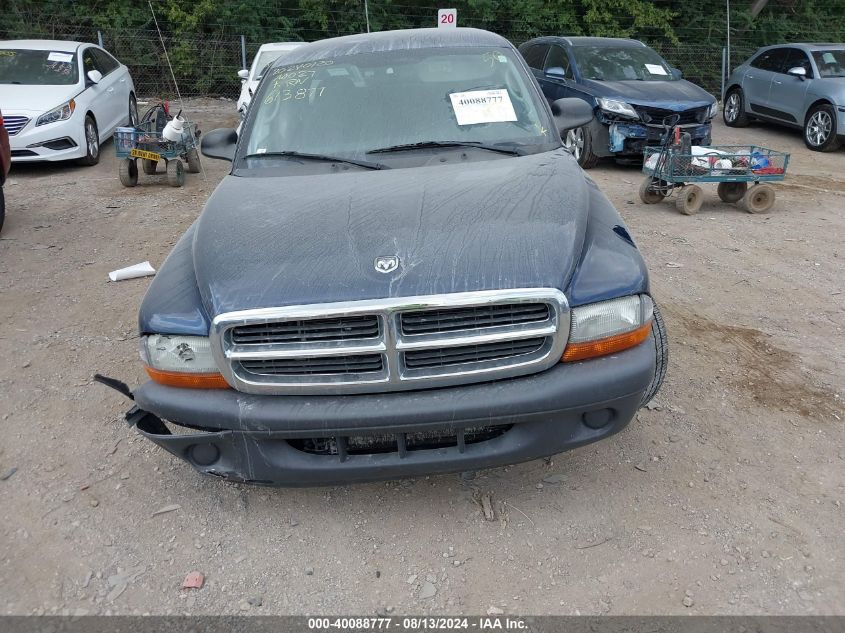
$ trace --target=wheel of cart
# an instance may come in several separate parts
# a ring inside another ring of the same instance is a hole
[[[126,187],[133,187],[137,185],[138,179],[138,173],[136,159],[130,158],[125,158],[120,160],[119,167],[119,178],[122,185]]]
[[[167,160],[166,169],[168,184],[174,187],[180,187],[184,185],[185,179],[185,173],[182,161],[178,158]]]
[[[679,145],[667,142],[659,147],[649,147],[645,148],[643,171],[646,176],[639,189],[640,199],[647,204],[654,204],[668,197],[677,190],[674,207],[682,214],[692,215],[700,211],[705,194],[698,183],[717,182],[717,194],[723,202],[736,204],[750,213],[766,213],[773,207],[775,200],[775,190],[768,182],[784,180],[789,160],[789,154],[757,146],[723,146],[693,147],[682,150]]]

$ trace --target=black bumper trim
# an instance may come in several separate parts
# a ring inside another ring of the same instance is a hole
[[[199,392],[147,383],[134,392],[138,406],[126,416],[143,435],[206,474],[253,483],[292,486],[340,484],[488,468],[548,456],[607,437],[623,429],[635,415],[654,370],[654,345],[650,338],[646,343],[611,357],[558,366],[536,375],[495,382],[428,391],[316,397],[248,395],[229,390]],[[403,436],[400,447],[395,452],[350,454],[345,439],[350,436],[371,435],[385,432]],[[449,428],[458,438],[455,446],[410,450],[404,441],[403,434]],[[336,439],[339,454],[319,455],[298,449],[287,440],[318,437]],[[502,435],[474,443],[460,441],[468,427],[511,425]],[[160,420],[196,428],[202,432],[174,436]],[[595,429],[597,418],[607,422]]]

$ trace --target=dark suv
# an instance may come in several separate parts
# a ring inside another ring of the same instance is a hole
[[[600,157],[642,157],[644,146],[658,144],[663,133],[662,122],[669,115],[678,114],[681,127],[691,134],[693,145],[706,145],[711,143],[711,120],[718,111],[717,99],[698,86],[683,79],[679,70],[671,67],[659,54],[639,41],[631,39],[553,36],[534,39],[524,43],[519,48],[549,101],[567,97],[576,97],[587,101],[594,110],[595,118],[589,125],[569,132],[564,140],[583,168],[593,167]]]
[[[560,132],[587,123],[592,110],[577,98],[546,104],[517,51],[504,38],[485,31],[456,28],[362,34],[306,44],[290,52],[263,75],[239,137],[231,128],[204,135],[203,154],[232,161],[232,168],[157,273],[140,308],[141,354],[151,380],[133,392],[136,406],[127,417],[141,433],[205,473],[234,480],[289,485],[340,483],[482,468],[538,458],[604,438],[622,429],[656,392],[665,373],[667,348],[662,322],[651,297],[645,263],[617,211],[561,145]]]

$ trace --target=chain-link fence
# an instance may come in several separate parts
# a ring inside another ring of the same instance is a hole
[[[269,41],[290,41],[294,39],[289,32],[266,31],[266,41],[255,41],[235,33],[198,38],[177,37],[151,29],[100,30],[64,24],[57,24],[30,31],[20,28],[6,35],[11,38],[27,38],[36,37],[99,43],[129,67],[139,96],[146,98],[158,97],[174,98],[176,91],[168,64],[169,57],[182,97],[208,96],[236,99],[242,85],[236,71],[242,68],[244,58],[248,68],[260,45]],[[685,43],[677,44],[659,40],[647,41],[672,65],[682,70],[685,78],[700,85],[716,96],[720,95],[723,65],[723,46],[715,44]],[[731,67],[735,67],[753,52],[753,48],[739,46],[731,50]]]

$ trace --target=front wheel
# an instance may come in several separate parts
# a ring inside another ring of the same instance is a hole
[[[734,88],[727,93],[723,110],[723,119],[726,125],[730,127],[744,127],[748,125],[748,119],[744,109],[744,99],[742,91],[738,88]]]
[[[592,152],[592,139],[588,127],[584,126],[576,129],[568,130],[565,134],[563,139],[564,145],[572,154],[583,169],[589,169],[595,166],[600,158]]]
[[[841,143],[837,136],[837,116],[836,109],[828,104],[819,104],[809,111],[804,128],[804,137],[805,145],[810,149],[815,151],[828,152],[838,149]]]
[[[681,189],[676,200],[676,209],[681,213],[685,215],[695,215],[700,209],[703,202],[703,190],[698,185],[687,185]]]
[[[199,154],[196,148],[191,148],[186,152],[186,157],[188,168],[188,173],[199,173],[201,170],[201,166]]]
[[[655,363],[654,372],[650,383],[640,403],[640,407],[643,407],[651,401],[658,392],[664,380],[667,371],[669,358],[668,336],[661,312],[659,311],[658,306],[654,303],[653,310],[653,316],[651,333],[655,350]]]
[[[87,115],[84,120],[84,133],[86,145],[86,153],[85,157],[81,158],[79,162],[84,165],[89,166],[95,165],[99,162],[100,150],[98,129],[93,117]]]
[[[120,162],[119,169],[119,177],[121,184],[125,187],[133,187],[137,185],[138,179],[138,172],[136,159],[126,158]]]
[[[184,185],[185,175],[183,164],[181,160],[177,159],[174,159],[167,162],[167,170],[166,168],[168,183],[174,187],[180,187]]]
[[[660,202],[666,197],[663,193],[653,189],[653,184],[655,181],[651,176],[647,176],[642,182],[639,188],[639,196],[642,202],[646,204],[655,204]]]

